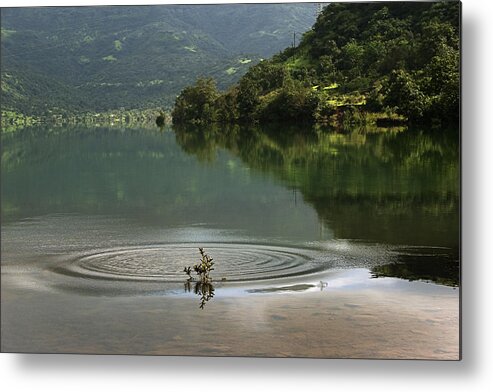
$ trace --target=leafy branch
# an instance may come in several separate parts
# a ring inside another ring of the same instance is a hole
[[[209,301],[214,295],[214,288],[212,284],[212,280],[210,276],[210,272],[215,269],[213,267],[214,263],[212,258],[204,252],[203,248],[199,248],[201,258],[199,262],[191,267],[189,266],[184,268],[184,272],[188,275],[188,279],[185,284],[185,291],[191,291],[191,282],[196,279],[192,276],[192,270],[198,276],[198,280],[195,284],[194,289],[195,294],[200,295],[201,299],[200,308],[203,309],[207,301]]]
[[[195,277],[192,277],[192,270],[197,274],[201,283],[210,283],[212,279],[210,277],[210,272],[215,269],[213,267],[214,263],[212,258],[204,252],[203,248],[198,248],[201,255],[201,258],[199,262],[191,267],[185,267],[184,271],[189,277],[188,281],[193,281]]]

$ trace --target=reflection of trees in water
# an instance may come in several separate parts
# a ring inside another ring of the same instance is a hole
[[[104,128],[90,128],[83,126],[77,126],[47,127],[35,127],[23,129],[11,134],[2,134],[2,147],[1,163],[4,170],[14,169],[19,166],[44,162],[54,157],[61,161],[65,159],[84,159],[90,154],[92,159],[99,160],[106,159],[112,156],[122,156],[137,153],[141,155],[155,156],[162,152],[162,133],[156,132],[154,128],[148,129]],[[116,137],[127,132],[128,138]]]
[[[15,134],[2,136],[2,220],[60,212],[100,213],[111,214],[146,213],[154,219],[181,222],[184,215],[209,217],[211,213],[220,214],[222,210],[211,212],[209,207],[222,198],[219,193],[231,185],[223,170],[197,171],[217,157],[219,151],[226,150],[256,172],[274,179],[302,195],[303,200],[315,209],[322,222],[331,229],[336,238],[360,239],[383,243],[440,246],[457,249],[459,238],[459,149],[457,132],[434,132],[416,131],[371,133],[357,129],[342,133],[286,126],[256,127],[244,128],[243,127],[177,128],[174,135],[153,130],[67,128],[27,129]],[[203,164],[198,164],[192,156],[197,157]],[[218,183],[217,189],[208,185]],[[178,145],[169,141],[174,137]]]
[[[300,190],[305,201],[314,207],[323,221],[336,231],[336,235],[341,238],[360,238],[403,243],[404,238],[415,238],[415,243],[424,245],[439,241],[441,245],[457,245],[458,235],[459,166],[458,135],[453,133],[437,133],[413,132],[395,133],[389,132],[376,134],[362,133],[357,130],[344,134],[311,129],[304,132],[297,129],[281,128],[274,129],[256,128],[242,129],[236,126],[231,128],[189,129],[176,128],[176,140],[184,150],[201,158],[214,159],[219,149],[224,148],[237,156],[251,168],[273,176],[291,188]],[[445,233],[441,238],[423,238],[423,230],[429,232],[428,221],[432,216],[437,229],[433,236]],[[445,238],[450,234],[450,226],[457,228],[452,239]]]
[[[189,280],[184,283],[185,292],[191,292],[193,287],[193,292],[200,297],[200,308],[203,309],[206,303],[214,297],[215,292],[215,288],[211,282],[193,282]]]
[[[406,254],[398,255],[395,262],[380,266],[375,267],[371,270],[373,277],[396,277],[412,281],[417,280],[433,281],[437,283],[455,287],[459,285],[459,279],[460,275],[459,268],[458,255],[451,253],[438,253],[436,254],[427,254],[423,255],[417,254]]]
[[[2,221],[44,214],[71,212],[84,213],[125,214],[131,211],[146,213],[152,210],[151,216],[177,215],[176,202],[192,204],[206,196],[202,193],[196,195],[186,191],[185,184],[196,166],[192,157],[188,158],[173,141],[174,135],[154,129],[95,128],[77,127],[53,127],[25,129],[14,134],[2,135]],[[184,172],[179,174],[175,168],[181,167]],[[175,186],[170,190],[169,183]]]
[[[418,131],[369,133],[356,130],[344,133],[328,132],[313,128],[305,130],[286,127],[259,128],[251,127],[246,129],[234,126],[227,128],[211,127],[207,129],[175,128],[177,142],[186,152],[208,161],[213,160],[219,149],[226,149],[239,158],[249,167],[279,180],[290,188],[300,191],[305,201],[314,207],[320,218],[334,231],[336,238],[360,239],[393,244],[404,244],[447,247],[451,249],[447,257],[424,258],[416,256],[401,257],[397,263],[377,268],[372,272],[377,276],[396,276],[408,279],[426,279],[456,286],[458,279],[459,208],[459,151],[457,131],[428,132]]]

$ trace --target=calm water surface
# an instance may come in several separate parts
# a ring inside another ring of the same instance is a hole
[[[311,294],[372,289],[377,291],[394,290],[410,298],[417,294],[431,300],[442,294],[456,299],[459,280],[459,148],[457,131],[435,132],[424,130],[337,133],[318,130],[285,128],[269,129],[129,129],[77,128],[32,128],[2,136],[1,200],[2,238],[2,322],[7,332],[2,334],[2,344],[11,350],[26,350],[20,341],[28,334],[41,334],[54,325],[46,320],[41,330],[19,332],[24,324],[17,312],[43,307],[39,302],[43,295],[60,309],[74,309],[74,304],[90,303],[99,305],[111,298],[144,308],[159,299],[177,314],[203,313],[233,298],[279,298],[294,294],[301,305]],[[215,296],[203,311],[186,300],[200,300],[194,290],[185,291],[183,267],[198,262],[198,246],[215,258]],[[34,351],[145,352],[119,342],[115,347],[98,346],[90,339],[75,338],[81,345],[53,343],[46,335],[43,341],[31,342]],[[35,323],[58,312],[47,304],[42,315],[33,316]],[[169,305],[181,298],[187,305]],[[174,353],[169,346],[157,353]],[[226,349],[219,354],[244,353]],[[77,311],[87,317],[87,309]],[[215,352],[192,351],[209,355]]]

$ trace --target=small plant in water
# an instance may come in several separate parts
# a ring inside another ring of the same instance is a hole
[[[192,267],[185,267],[184,272],[189,276],[189,281],[193,281],[194,279],[191,274],[192,270],[198,275],[200,282],[205,283],[210,283],[212,279],[211,279],[209,274],[214,269],[213,267],[214,263],[212,258],[204,252],[203,248],[198,248],[201,255],[200,261]]]
[[[188,279],[185,284],[185,291],[190,292],[191,290],[191,282],[196,279],[191,275],[193,270],[198,276],[198,280],[194,286],[194,290],[195,294],[200,295],[201,299],[200,308],[203,309],[207,301],[209,301],[214,295],[214,287],[212,284],[212,280],[210,276],[210,272],[215,269],[213,267],[214,263],[212,258],[204,252],[203,248],[199,248],[201,258],[199,262],[191,267],[185,267],[184,272],[188,275]]]

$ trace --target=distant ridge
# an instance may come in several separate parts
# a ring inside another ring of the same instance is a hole
[[[310,28],[315,20],[313,4],[277,4],[227,5],[78,7],[22,8],[3,8],[1,15],[1,48],[2,108],[30,114],[42,114],[54,108],[59,111],[100,111],[122,108],[137,108],[170,106],[181,89],[201,75],[216,77],[221,88],[231,85],[261,58],[270,56],[289,46],[294,31],[302,33]]]

